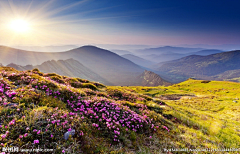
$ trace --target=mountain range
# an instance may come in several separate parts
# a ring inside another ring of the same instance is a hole
[[[167,46],[165,47],[145,49],[140,52],[146,51],[145,55],[140,57],[136,54],[137,52],[130,54],[119,55],[113,52],[93,46],[84,46],[63,52],[38,52],[21,50],[4,46],[0,46],[0,62],[5,66],[7,65],[15,68],[19,70],[27,70],[35,68],[39,68],[43,72],[55,72],[61,75],[78,77],[103,83],[107,85],[119,85],[123,86],[140,85],[151,85],[140,80],[142,78],[144,70],[150,70],[166,80],[174,83],[183,81],[190,77],[195,77],[200,79],[219,80],[228,80],[237,81],[239,76],[238,70],[240,65],[239,58],[240,60],[240,51],[238,50],[226,52],[219,50],[211,49],[193,48],[171,47]],[[153,78],[148,80],[154,80],[154,85],[160,85],[163,83],[158,83],[157,76],[152,75],[144,74]],[[155,61],[160,61],[159,63],[153,62]],[[155,55],[159,53],[163,55]],[[156,59],[154,60],[147,60],[149,59]]]
[[[168,54],[169,52],[176,53],[184,54],[194,52],[200,51],[205,49],[201,48],[191,48],[179,47],[167,46],[163,46],[165,47],[149,48],[138,50],[137,50],[133,53],[137,53],[143,55],[147,55],[154,54],[158,55],[163,54]]]
[[[206,56],[193,55],[182,58],[177,60],[169,61],[164,63],[160,63],[158,68],[157,71],[173,74],[181,75],[190,77],[192,76],[200,78],[208,77],[212,77],[216,79],[216,75],[224,73],[225,75],[230,72],[225,73],[227,72],[225,71],[231,71],[235,70],[240,69],[240,60],[239,62],[240,56],[240,50],[236,50],[234,51],[224,52],[210,55]],[[222,79],[224,78],[220,78],[218,79]]]
[[[22,66],[12,63],[6,66],[14,68],[20,71],[27,70],[31,70],[35,68],[38,68],[41,72],[46,73],[55,73],[66,76],[73,77],[77,77],[93,81],[96,81],[105,84],[110,85],[114,85],[105,79],[85,66],[79,62],[73,59],[69,59],[65,60],[61,60],[55,61],[56,60],[47,61],[43,63],[40,65],[36,65],[34,66],[30,65]]]
[[[105,79],[88,68],[83,65],[79,62],[73,59],[69,59],[67,60],[62,60],[54,61],[56,60],[47,61],[39,65],[34,66],[30,65],[23,66],[17,65],[13,63],[7,65],[7,67],[11,67],[16,69],[17,70],[22,71],[27,70],[31,70],[35,68],[38,68],[41,72],[46,73],[56,73],[60,75],[68,76],[73,77],[77,77],[88,80],[98,82],[109,85],[113,85],[115,84],[109,82]],[[145,70],[141,75],[135,77],[134,80],[131,85],[136,86],[160,86],[158,85],[167,86],[173,84],[163,79],[158,75],[153,72]]]
[[[164,62],[178,59],[191,55],[208,55],[218,53],[224,52],[225,51],[214,49],[203,49],[205,50],[201,50],[194,52],[185,53],[181,53],[178,51],[173,51],[175,52],[171,51],[167,52],[163,51],[164,52],[160,51],[152,54],[146,55],[139,55],[140,57],[150,61],[158,63],[160,62]],[[181,50],[179,51],[183,51],[183,49]],[[183,48],[185,49],[187,48]],[[187,51],[189,51],[188,49]],[[175,48],[176,50],[176,47]]]
[[[2,46],[0,49],[0,54],[3,55],[0,62],[4,64],[12,62],[6,66],[14,68],[21,71],[26,70],[31,70],[37,68],[41,71],[45,73],[49,72],[72,77],[79,77],[85,79],[102,83],[108,85],[148,85],[139,78],[143,76],[142,71],[143,73],[144,69],[131,61],[120,56],[110,51],[99,48],[92,46],[84,46],[79,48],[64,52],[51,53],[26,51]],[[157,86],[163,83],[159,82],[161,77],[156,74],[151,78],[148,77],[151,82],[150,86],[156,85]],[[143,61],[143,59],[139,58]],[[41,62],[41,64],[37,64]],[[14,56],[12,55],[17,54]]]
[[[0,61],[3,65],[7,65],[10,63],[12,63],[23,66],[28,65],[39,65],[46,61],[53,60],[64,60],[68,59],[73,58],[94,72],[98,74],[104,78],[107,78],[109,82],[113,83],[117,85],[130,85],[134,82],[134,78],[139,75],[144,71],[141,67],[130,61],[110,51],[106,50],[93,46],[85,46],[64,52],[34,52],[22,50],[17,49],[3,46],[0,46],[0,53],[1,61]]]

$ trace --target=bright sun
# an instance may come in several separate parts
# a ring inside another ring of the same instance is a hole
[[[29,31],[30,29],[30,24],[26,21],[22,19],[17,19],[13,20],[10,24],[10,28],[17,33],[25,33]]]

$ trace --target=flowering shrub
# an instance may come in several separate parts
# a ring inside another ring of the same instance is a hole
[[[47,148],[56,148],[56,144],[58,144],[58,142],[63,140],[63,134],[68,131],[75,128],[78,132],[73,137],[81,139],[83,133],[83,129],[80,132],[82,120],[76,113],[68,112],[62,110],[58,110],[58,108],[53,109],[49,108],[38,108],[28,112],[23,116],[16,116],[16,119],[12,119],[8,124],[6,119],[5,122],[1,127],[0,132],[2,134],[0,139],[3,144],[7,146],[11,145],[16,146],[26,145],[26,148],[34,148],[35,145],[43,145]],[[64,147],[64,143],[62,143],[62,148]],[[30,122],[34,119],[34,123]]]
[[[78,145],[76,148],[84,150],[88,149],[95,144],[89,138],[99,139],[103,138],[112,145],[123,144],[127,144],[129,140],[136,143],[137,134],[144,134],[149,140],[158,127],[153,119],[148,118],[149,110],[145,104],[138,104],[137,101],[144,102],[150,100],[142,95],[131,92],[127,92],[116,89],[107,88],[107,91],[104,90],[104,85],[77,78],[73,78],[63,77],[53,73],[44,74],[35,69],[34,71],[12,72],[2,71],[0,74],[4,78],[0,80],[0,100],[1,106],[7,107],[0,111],[1,118],[0,125],[0,141],[2,146],[23,146],[26,148],[33,148],[37,146],[56,149],[58,151],[70,152],[70,142]],[[64,134],[74,129],[76,132],[73,136],[69,138],[69,142],[63,139]]]

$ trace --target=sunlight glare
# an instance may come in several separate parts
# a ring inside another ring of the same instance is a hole
[[[17,19],[13,20],[10,24],[10,26],[11,30],[15,31],[17,33],[25,33],[29,31],[30,29],[30,25],[26,20],[20,19]]]

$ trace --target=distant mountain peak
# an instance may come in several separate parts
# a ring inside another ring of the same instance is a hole
[[[147,86],[161,86],[159,85],[163,86],[161,85],[167,86],[171,85],[171,83],[163,79],[157,74],[153,72],[145,70],[139,77],[138,75],[138,80],[139,80],[138,82],[142,84],[140,85]]]
[[[90,45],[86,45],[82,46],[76,49],[102,49],[103,51],[103,49],[96,46]]]

